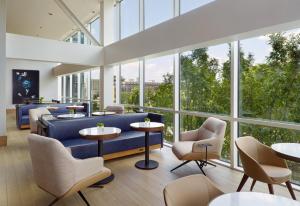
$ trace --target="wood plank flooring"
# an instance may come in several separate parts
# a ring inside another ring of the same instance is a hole
[[[101,189],[89,188],[83,191],[92,206],[164,206],[162,193],[164,186],[169,182],[180,177],[201,173],[194,162],[177,170],[173,173],[168,172],[180,162],[174,156],[169,148],[166,147],[160,150],[153,151],[150,156],[154,159],[158,161],[160,165],[157,169],[148,171],[139,170],[134,167],[135,162],[145,157],[142,155],[136,155],[105,162],[106,167],[110,168],[115,173],[115,180]],[[8,147],[0,147],[0,206],[39,206],[48,205],[54,198],[37,187],[32,176],[32,170],[27,141],[28,130],[18,130],[15,125],[14,114],[9,114],[7,122],[8,132]],[[243,174],[222,166],[212,167],[208,166],[205,170],[208,177],[220,187],[224,192],[235,192]],[[56,203],[57,206],[84,206],[84,203],[77,194]],[[274,186],[275,194],[290,197],[286,187],[280,186]],[[254,191],[263,192],[268,193],[268,188],[266,184],[258,183],[255,186]],[[248,191],[250,187],[251,181],[248,181],[244,187],[243,191]],[[295,192],[298,200],[300,200],[300,192]]]

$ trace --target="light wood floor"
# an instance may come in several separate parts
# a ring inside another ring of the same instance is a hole
[[[120,159],[105,162],[107,168],[111,168],[115,175],[115,180],[101,189],[94,189],[89,188],[82,191],[93,206],[133,206],[138,205],[149,206],[147,205],[156,206],[164,205],[162,193],[164,186],[169,182],[180,177],[200,173],[195,163],[191,163],[179,169],[172,174],[168,171],[180,163],[173,155],[169,148],[163,148],[162,150],[158,150],[151,153],[151,158],[160,162],[159,168],[149,171],[138,170],[134,166],[135,162],[143,158],[143,155],[137,155]],[[33,181],[31,165],[26,136],[29,132],[28,130],[16,130],[14,115],[10,114],[8,117],[8,146],[0,148],[0,206],[41,206],[49,204],[54,198],[37,187]],[[208,177],[218,185],[225,192],[234,192],[240,182],[242,175],[241,173],[222,166],[217,166],[216,168],[210,167],[205,168]],[[84,204],[77,194],[57,203],[57,206],[62,205],[78,206]],[[285,196],[290,198],[286,188],[282,186],[274,186],[275,194]],[[258,182],[253,191],[268,192],[267,185]],[[244,186],[244,191],[249,190],[250,186],[250,181]],[[300,193],[296,192],[297,199],[300,200]]]

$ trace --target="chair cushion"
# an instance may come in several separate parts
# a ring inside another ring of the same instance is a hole
[[[291,175],[291,170],[287,168],[277,167],[278,166],[264,165],[262,164],[260,165],[267,174],[274,182],[275,183],[281,183],[285,182],[290,179]]]
[[[23,115],[21,119],[22,126],[23,125],[25,125],[29,124],[29,115]]]
[[[204,148],[203,147],[203,152],[194,152],[192,151],[193,147],[193,144],[196,142],[194,141],[182,141],[178,142],[175,142],[173,145],[172,150],[176,157],[180,160],[205,160],[206,156],[206,153]],[[208,159],[219,159],[218,154],[211,152],[208,151],[207,156]]]

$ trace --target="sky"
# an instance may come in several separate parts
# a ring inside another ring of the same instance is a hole
[[[145,27],[147,28],[172,18],[173,14],[173,0],[145,0]],[[145,65],[145,82],[150,81],[163,82],[163,75],[167,73],[173,73],[173,55],[169,55],[153,59],[146,60]],[[247,56],[250,53],[254,55],[254,64],[260,64],[266,62],[266,57],[270,54],[271,48],[268,44],[269,39],[266,35],[242,40],[241,39],[240,44],[242,49]],[[122,37],[125,37],[139,31],[138,12],[138,0],[124,0],[121,4],[121,15],[124,17],[121,28]],[[208,52],[209,56],[218,59],[220,63],[222,63],[228,60],[228,54],[229,48],[228,44],[223,44],[219,45],[208,47]],[[214,1],[215,0],[181,0],[180,6],[181,10],[181,13],[185,13],[191,10]],[[132,79],[137,79],[139,75],[138,71],[139,63],[129,63],[131,64],[122,65],[122,77],[127,80]],[[292,33],[300,33],[300,29],[296,29],[285,32],[286,36]],[[122,28],[126,28],[126,30],[122,30]],[[122,11],[124,11],[123,15],[122,15]]]

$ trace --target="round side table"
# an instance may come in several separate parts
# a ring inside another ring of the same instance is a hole
[[[78,113],[77,112],[77,110],[82,109],[85,107],[81,105],[70,105],[65,107],[67,108],[67,109],[71,111],[74,111],[74,114]]]
[[[162,132],[164,128],[164,124],[156,122],[137,122],[135,123],[131,123],[130,125],[133,129],[137,131],[141,131],[145,132],[145,160],[141,160],[136,163],[135,166],[139,169],[149,170],[157,168],[159,164],[157,161],[151,160],[149,158],[149,132]]]
[[[103,157],[103,141],[106,140],[116,138],[120,135],[121,131],[121,129],[113,127],[102,127],[104,128],[96,127],[92,127],[94,128],[89,128],[80,130],[79,133],[84,139],[93,140],[98,141],[98,155],[99,157]],[[114,175],[112,174],[111,176],[95,184],[95,186],[97,186],[109,183],[110,182],[114,179]]]

